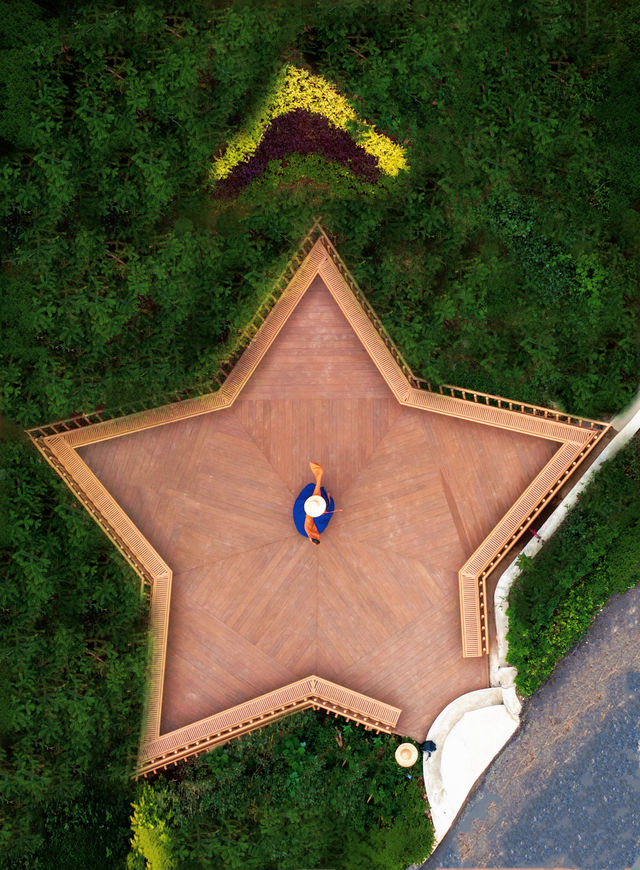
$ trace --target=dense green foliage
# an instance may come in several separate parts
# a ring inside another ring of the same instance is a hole
[[[2,5],[7,31],[0,52],[0,65],[5,71],[3,127],[5,159],[0,181],[5,291],[2,316],[8,339],[3,359],[6,413],[27,424],[163,393],[209,376],[318,212],[390,331],[418,373],[435,382],[450,382],[594,415],[615,411],[628,398],[639,370],[639,177],[635,142],[639,119],[636,90],[627,89],[626,71],[640,44],[640,10],[632,3],[510,3],[386,2],[237,4],[219,9],[208,3],[82,3],[63,20],[47,17],[29,0]],[[286,61],[320,74],[351,102],[359,115],[407,148],[410,168],[374,194],[333,178],[251,185],[237,202],[216,202],[205,189],[209,167],[265,97]]]
[[[517,686],[525,695],[533,692],[552,671],[559,659],[583,636],[596,614],[612,593],[623,591],[640,581],[640,438],[636,437],[618,456],[606,462],[581,496],[579,505],[571,510],[559,531],[534,559],[521,556],[522,572],[512,587],[509,600],[508,661],[518,669]]]
[[[395,763],[394,754],[400,738],[375,736],[341,720],[337,721],[321,712],[306,711],[291,716],[181,767],[171,780],[162,777],[141,786],[135,802],[133,851],[128,864],[131,870],[144,869],[143,855],[153,869],[225,867],[252,870],[298,870],[302,867],[331,867],[337,870],[404,870],[410,864],[424,859],[431,851],[434,831],[427,817],[418,764],[409,774]]]
[[[160,395],[210,378],[318,213],[344,258],[418,375],[598,416],[616,410],[634,390],[640,362],[638,271],[640,264],[639,66],[640,10],[631,0],[528,0],[429,0],[262,2],[59,0],[3,0],[0,40],[0,308],[2,405],[5,416],[24,426],[141,398],[150,405]],[[0,679],[5,703],[0,705],[3,858],[17,867],[122,866],[132,788],[128,780],[139,724],[144,650],[136,579],[64,488],[19,439],[3,445],[5,502]],[[285,62],[324,77],[365,120],[406,148],[410,170],[370,185],[316,156],[278,161],[234,201],[216,200],[206,186],[211,167],[270,91]],[[206,845],[215,835],[201,819],[217,800],[208,761],[202,759],[179,784],[155,784],[148,807],[171,832],[156,848],[184,848],[192,810]],[[368,847],[391,868],[414,824],[399,812],[392,831],[347,812],[343,827],[369,825]],[[562,637],[578,611],[564,619],[570,601],[586,601],[574,579],[605,573],[599,548],[597,572],[586,563],[564,581],[569,597],[541,604],[536,620],[557,612]],[[277,849],[277,832],[291,823],[257,801],[252,822],[265,848]],[[609,576],[622,577],[635,546],[630,521],[609,553]],[[521,672],[548,652],[545,639],[539,652],[522,653]],[[234,746],[237,765],[254,763]],[[605,580],[588,594],[598,604]],[[305,771],[320,765],[306,750]],[[329,833],[317,848],[334,849]],[[147,817],[140,795],[138,823]],[[304,807],[311,821],[319,805]]]
[[[10,531],[2,542],[3,581],[0,585],[0,681],[2,686],[0,709],[0,864],[13,867],[106,868],[125,855],[131,787],[130,774],[138,743],[146,656],[145,608],[140,598],[139,582],[108,541],[64,487],[19,439],[0,442],[4,496],[0,527]]]

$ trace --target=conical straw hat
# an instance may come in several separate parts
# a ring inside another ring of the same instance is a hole
[[[403,743],[397,747],[395,754],[395,759],[400,766],[409,767],[416,763],[418,756],[418,749],[414,744],[408,743]]]

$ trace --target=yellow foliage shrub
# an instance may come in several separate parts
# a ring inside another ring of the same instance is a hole
[[[141,866],[140,859],[144,861],[147,870],[177,870],[178,862],[174,854],[172,833],[168,820],[164,818],[162,809],[158,805],[153,791],[146,782],[138,802],[133,804],[134,812],[131,822],[134,835],[130,842],[132,847],[127,859],[128,870],[136,870]]]

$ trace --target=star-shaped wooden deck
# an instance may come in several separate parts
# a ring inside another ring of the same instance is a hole
[[[157,701],[156,724],[146,738],[159,738],[313,674],[403,710],[394,730],[421,740],[439,711],[457,695],[489,685],[486,656],[462,657],[460,639],[460,568],[481,549],[528,492],[543,493],[550,468],[555,482],[590,443],[582,428],[502,410],[498,423],[484,419],[475,403],[448,398],[453,407],[421,407],[419,391],[389,365],[383,344],[357,316],[364,313],[318,242],[303,274],[261,353],[232,372],[223,406],[170,422],[161,420],[113,438],[114,430],[92,440],[86,433],[67,447],[172,572],[170,600],[152,610],[157,655],[152,690]],[[291,512],[296,493],[310,480],[309,459],[325,468],[325,483],[339,508],[317,548],[295,532]]]

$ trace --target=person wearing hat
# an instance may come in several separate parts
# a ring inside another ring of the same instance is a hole
[[[315,481],[304,486],[295,500],[292,513],[295,526],[298,533],[316,545],[320,543],[320,536],[326,529],[336,510],[334,500],[322,485],[323,469],[317,462],[309,462]]]
[[[304,530],[311,543],[315,545],[320,545],[320,535],[315,523],[315,518],[327,513],[327,503],[331,501],[330,493],[327,493],[327,499],[325,500],[322,495],[322,486],[323,468],[317,463],[310,461],[310,468],[314,476],[315,482],[313,493],[305,502],[305,515]]]

